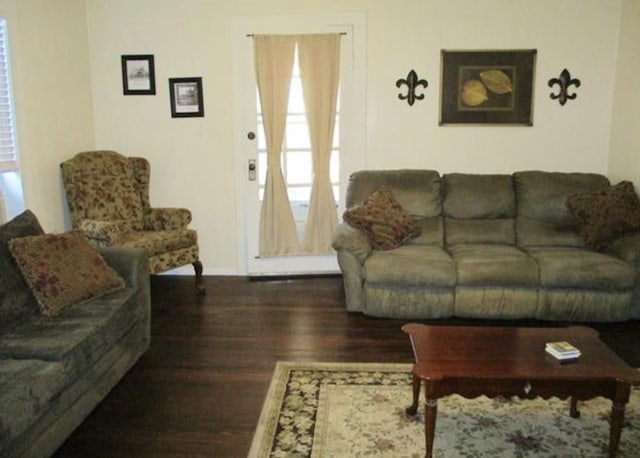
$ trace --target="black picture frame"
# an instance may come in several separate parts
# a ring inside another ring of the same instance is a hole
[[[440,125],[453,124],[504,125],[533,125],[533,112],[532,108],[536,52],[535,48],[524,50],[485,50],[481,51],[441,50],[441,92]]]
[[[124,95],[156,95],[154,57],[155,56],[147,54],[143,55],[121,55],[122,78],[123,84],[123,91]]]
[[[185,77],[181,78],[169,78],[169,87],[171,111],[172,118],[189,117],[204,117],[203,92],[202,77]]]

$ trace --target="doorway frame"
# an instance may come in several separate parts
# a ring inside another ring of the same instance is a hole
[[[349,65],[351,71],[346,73],[341,83],[349,90],[341,90],[341,118],[343,127],[340,131],[340,198],[338,204],[339,216],[344,210],[346,188],[350,174],[365,167],[366,148],[366,14],[357,12],[328,14],[258,16],[246,16],[231,18],[231,30],[233,95],[234,99],[233,116],[234,151],[236,184],[237,258],[236,270],[242,275],[259,276],[278,275],[301,275],[339,272],[336,255],[288,256],[263,262],[264,267],[257,268],[249,263],[248,220],[246,202],[253,197],[248,195],[247,176],[248,170],[247,142],[252,142],[247,138],[248,112],[245,102],[247,91],[255,90],[255,78],[244,77],[249,62],[253,72],[253,47],[246,44],[252,34],[300,34],[323,33],[346,33],[345,38],[351,41],[351,53],[341,58],[341,66]],[[313,258],[313,266],[308,268],[310,259]]]

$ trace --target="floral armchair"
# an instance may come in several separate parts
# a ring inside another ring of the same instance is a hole
[[[159,273],[188,264],[194,265],[196,287],[199,293],[204,293],[202,282],[202,265],[198,257],[197,231],[186,228],[191,221],[191,211],[183,208],[154,208],[150,206],[149,193],[150,167],[146,158],[126,157],[114,151],[89,151],[77,154],[61,164],[62,177],[73,227],[82,231],[95,246],[119,246],[144,248],[149,256],[149,268],[151,273]]]

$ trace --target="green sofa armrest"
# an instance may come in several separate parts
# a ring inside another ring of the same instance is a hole
[[[604,251],[608,254],[610,254],[633,265],[636,270],[640,271],[640,232],[632,233],[621,236],[609,243]]]
[[[633,319],[640,319],[640,232],[636,232],[623,235],[608,243],[607,247],[605,248],[604,252],[627,262],[633,266],[637,274],[636,283],[632,297],[630,316]]]
[[[337,251],[346,250],[350,252],[363,264],[372,251],[372,247],[365,233],[345,223],[340,223],[337,227],[333,234],[332,247]]]
[[[192,219],[192,215],[189,209],[182,208],[149,208],[144,215],[144,229],[156,231],[161,230],[171,230],[187,228]]]
[[[109,246],[118,242],[123,233],[129,232],[131,229],[131,225],[127,220],[109,221],[104,221],[88,219],[85,219],[80,222],[78,227],[93,244],[100,247]]]
[[[105,262],[122,276],[128,286],[136,286],[145,290],[149,288],[149,277],[148,256],[146,250],[141,248],[121,247],[101,247],[99,251]]]

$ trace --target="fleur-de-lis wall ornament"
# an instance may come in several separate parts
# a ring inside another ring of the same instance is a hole
[[[579,79],[572,79],[569,72],[566,68],[560,73],[559,78],[553,78],[548,81],[548,86],[552,87],[557,84],[559,85],[559,94],[550,93],[550,98],[554,100],[557,99],[562,107],[566,102],[568,100],[574,100],[577,96],[575,93],[569,94],[568,90],[570,86],[580,87],[581,83]]]
[[[418,87],[422,86],[423,88],[427,88],[428,84],[426,80],[422,79],[418,79],[416,72],[412,69],[408,74],[406,79],[398,79],[396,82],[396,87],[399,88],[403,85],[407,85],[407,91],[406,95],[398,94],[398,98],[401,100],[406,100],[411,107],[414,104],[415,100],[420,100],[424,99],[425,95],[423,94],[416,94],[415,92]]]

